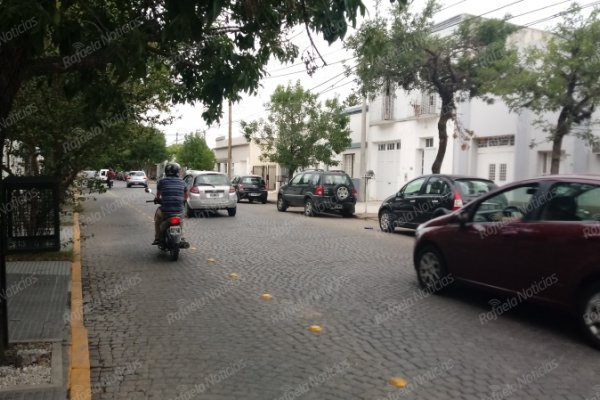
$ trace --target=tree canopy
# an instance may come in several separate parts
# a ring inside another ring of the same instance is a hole
[[[290,176],[299,168],[306,168],[322,162],[328,165],[338,165],[333,156],[347,148],[351,145],[349,123],[349,116],[344,113],[344,107],[335,99],[325,101],[324,105],[319,102],[316,95],[304,90],[298,81],[294,86],[290,84],[286,87],[279,85],[271,96],[271,101],[267,106],[269,113],[267,121],[261,120],[249,122],[241,121],[241,127],[247,140],[258,144],[262,150],[261,159],[281,164],[287,168]]]
[[[490,80],[493,92],[501,96],[513,111],[517,112],[524,108],[528,108],[538,115],[537,123],[548,133],[548,139],[553,143],[552,152],[551,173],[555,174],[559,173],[562,143],[564,137],[572,132],[574,126],[578,126],[591,119],[594,111],[600,100],[600,59],[599,55],[600,31],[600,9],[596,9],[587,17],[582,16],[579,6],[573,5],[564,15],[564,19],[560,22],[544,42],[524,49],[517,54],[513,54],[511,62],[506,63],[504,71],[505,79]],[[590,141],[599,140],[594,138],[589,129],[585,129],[577,133]],[[544,114],[549,112],[557,113],[557,119],[553,122],[546,120]]]
[[[196,134],[190,134],[185,137],[184,142],[179,150],[177,154],[177,162],[181,164],[183,168],[199,170],[213,170],[215,166],[216,160],[215,154],[208,146],[204,138]]]
[[[209,123],[221,117],[223,99],[238,100],[241,92],[254,92],[258,87],[259,80],[265,73],[264,69],[271,56],[283,61],[290,61],[298,55],[298,48],[286,37],[293,27],[300,25],[320,33],[329,43],[344,37],[349,24],[355,24],[358,14],[364,14],[365,8],[361,0],[295,0],[283,2],[276,0],[253,1],[209,0],[72,0],[54,1],[24,0],[5,0],[0,3],[0,32],[4,32],[0,55],[0,120],[8,116],[17,93],[23,83],[36,76],[48,76],[68,72],[76,72],[81,85],[87,86],[97,73],[109,71],[121,81],[131,78],[144,78],[149,64],[159,63],[167,67],[175,86],[171,93],[173,100],[179,102],[201,102],[206,107],[203,116]]]
[[[516,28],[501,20],[467,17],[455,28],[444,32],[434,31],[433,17],[440,7],[435,0],[429,0],[421,12],[412,12],[409,5],[401,3],[394,7],[390,19],[378,18],[368,21],[347,41],[347,47],[353,50],[357,58],[356,73],[359,79],[363,93],[373,95],[383,94],[392,97],[396,86],[408,91],[417,90],[427,93],[436,93],[442,99],[438,123],[439,149],[431,171],[439,174],[447,146],[447,122],[456,119],[456,102],[483,95],[484,83],[498,72],[506,56],[505,41]]]

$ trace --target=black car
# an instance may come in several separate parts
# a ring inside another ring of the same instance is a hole
[[[267,201],[268,192],[267,190],[265,181],[261,176],[253,175],[248,175],[244,176],[236,176],[232,179],[231,184],[236,190],[238,202],[243,199],[247,199],[251,204],[254,200],[261,201],[264,205]]]
[[[303,206],[305,216],[315,216],[322,212],[339,212],[345,217],[351,217],[355,211],[356,197],[357,193],[350,177],[343,171],[308,170],[297,174],[290,181],[287,185],[282,186],[278,193],[277,204],[278,211],[286,211],[289,206]]]
[[[407,183],[398,192],[384,200],[378,212],[380,227],[382,231],[393,232],[396,227],[415,229],[422,223],[439,216],[460,208],[467,203],[497,187],[493,181],[476,177],[435,174],[419,177]]]

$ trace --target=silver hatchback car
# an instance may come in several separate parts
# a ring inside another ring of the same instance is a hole
[[[188,171],[184,178],[188,191],[188,199],[185,205],[185,212],[187,217],[193,217],[202,211],[208,211],[227,210],[229,216],[236,216],[237,196],[235,189],[231,184],[227,176],[221,173],[212,171]]]

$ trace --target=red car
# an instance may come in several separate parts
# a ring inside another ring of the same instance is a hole
[[[414,263],[419,283],[434,293],[457,281],[502,292],[511,297],[504,303],[495,305],[491,312],[480,316],[480,322],[484,323],[526,300],[542,303],[575,313],[585,333],[595,346],[600,348],[600,176],[547,176],[512,183],[495,190],[473,201],[460,210],[427,222],[417,228],[414,254]]]

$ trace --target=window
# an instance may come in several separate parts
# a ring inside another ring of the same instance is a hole
[[[504,191],[488,199],[484,202],[480,203],[475,211],[473,218],[473,222],[479,223],[486,222],[500,222],[509,223],[516,220],[520,220],[523,216],[533,210],[530,206],[531,200],[537,189],[537,184],[529,184],[531,185],[522,186]]]
[[[450,193],[450,188],[448,184],[443,179],[436,177],[431,177],[427,183],[425,190],[425,194],[432,195],[442,195]]]
[[[394,150],[395,148],[395,143],[388,143],[387,146],[387,150]]]
[[[310,185],[315,177],[317,177],[316,178],[318,182],[318,174],[310,173],[305,173],[303,176],[303,177],[299,184],[302,185]]]
[[[230,185],[226,175],[220,174],[203,174],[201,175],[197,175],[195,179],[195,185],[219,186]]]
[[[496,165],[494,164],[489,164],[488,171],[488,179],[494,181],[495,181],[496,177]]]
[[[419,194],[424,183],[426,178],[420,178],[415,180],[408,183],[402,190],[402,194],[407,197],[414,196]]]
[[[500,164],[499,181],[506,181],[507,171],[507,164]]]
[[[397,142],[396,145],[396,149],[399,150],[401,149],[401,142]]]
[[[434,142],[433,138],[426,138],[424,147],[427,148],[432,148],[434,144]]]
[[[378,151],[385,151],[386,149],[386,145],[384,144],[379,144],[378,147]]]
[[[298,185],[303,175],[304,174],[299,174],[295,176],[290,183],[293,185]]]
[[[478,147],[485,147],[508,146],[514,146],[514,135],[507,135],[503,136],[487,137],[481,138],[477,138],[476,141]]]
[[[544,199],[544,209],[542,213],[541,220],[550,221],[600,221],[600,187],[594,185],[578,183],[561,183],[554,186],[549,193],[548,199]]]

